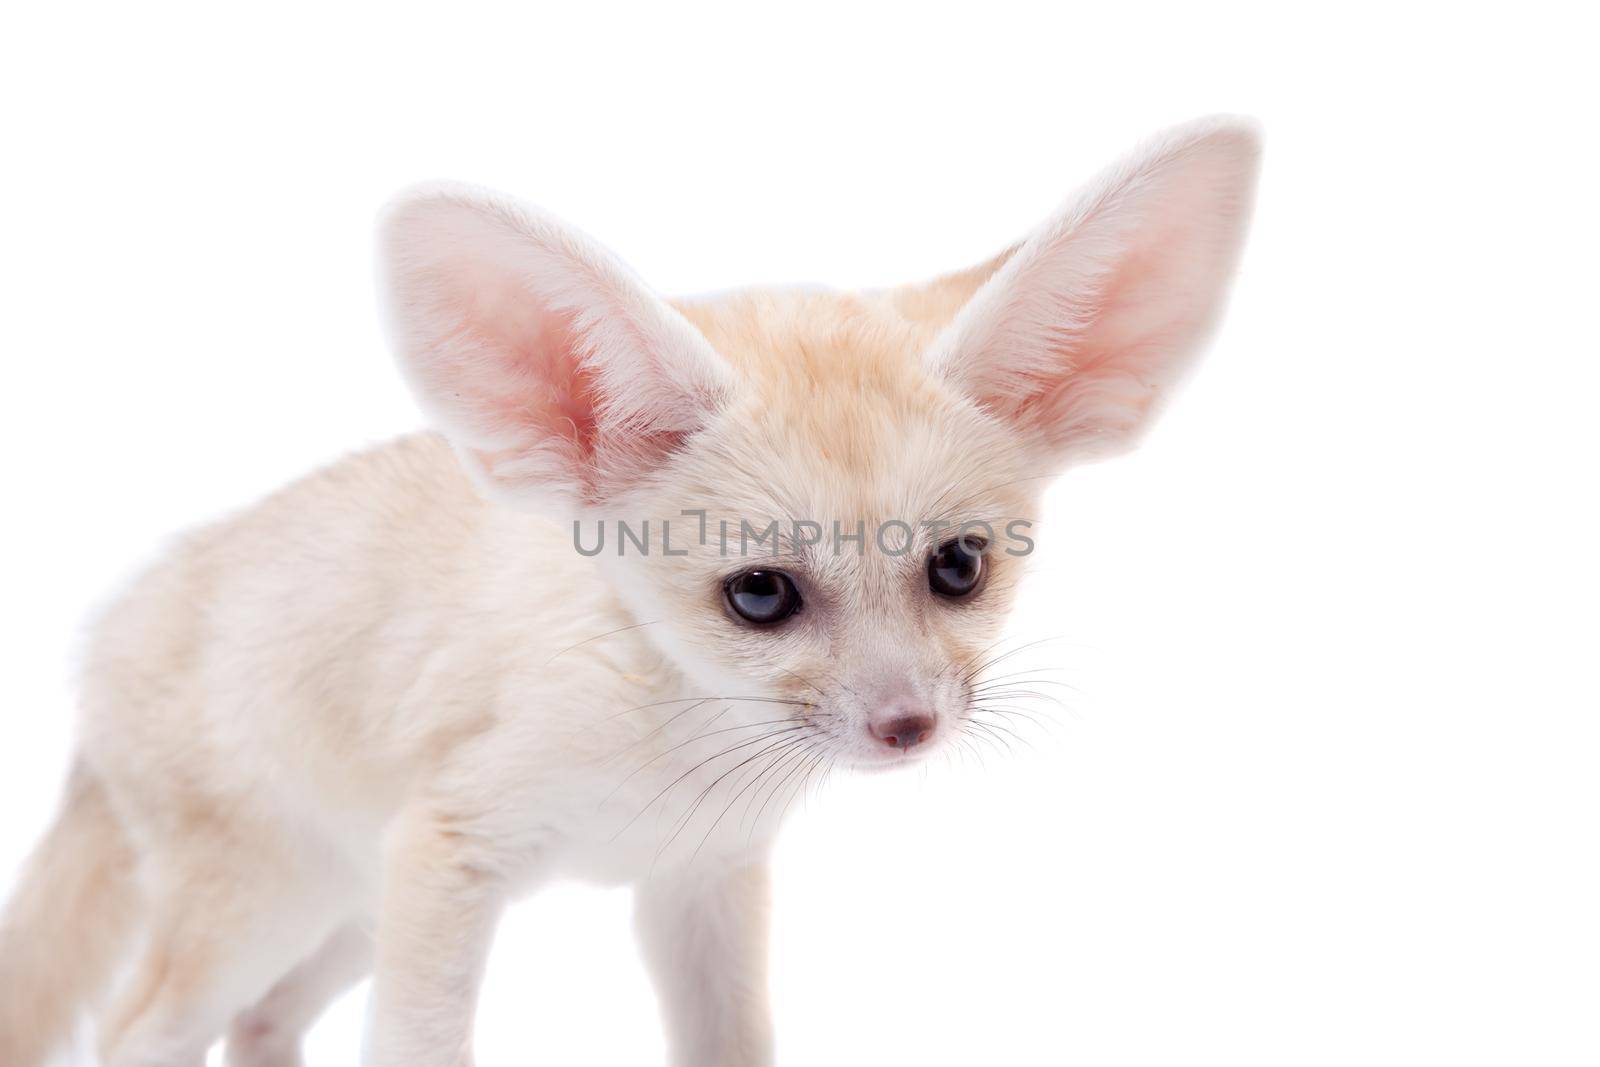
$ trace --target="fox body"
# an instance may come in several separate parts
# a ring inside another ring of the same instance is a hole
[[[375,1067],[468,1064],[476,985],[504,902],[556,873],[635,885],[641,949],[657,979],[675,1064],[767,1064],[773,1045],[764,1000],[765,852],[791,798],[836,766],[897,767],[938,751],[986,714],[984,670],[1027,560],[1000,543],[1007,522],[1034,515],[1042,488],[1064,465],[1128,447],[1186,367],[1219,312],[1248,218],[1257,144],[1248,124],[1216,119],[1175,130],[1108,172],[1025,241],[984,265],[927,283],[874,293],[752,292],[666,303],[599,247],[552,218],[478,190],[436,186],[402,198],[383,222],[384,258],[398,361],[436,429],[347,459],[180,543],[99,620],[85,673],[80,752],[57,825],[38,849],[0,926],[0,1064],[38,1065],[84,1006],[102,1004],[98,1040],[109,1067],[195,1067],[220,1035],[237,1067],[298,1064],[300,1035],[332,997],[370,972],[375,979],[364,1061]],[[613,537],[597,555],[578,550],[608,523]],[[753,549],[722,530],[773,531]]]

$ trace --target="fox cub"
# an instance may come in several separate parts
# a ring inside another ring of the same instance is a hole
[[[1067,465],[1131,446],[1217,321],[1246,229],[1259,148],[1250,123],[1217,118],[1174,129],[1102,175],[1027,238],[984,264],[921,284],[877,292],[755,291],[668,302],[593,241],[544,213],[476,188],[428,187],[401,198],[382,222],[383,260],[397,362],[434,427],[314,473],[229,521],[196,532],[134,584],[97,625],[83,686],[81,746],[57,823],[31,859],[0,928],[0,1065],[38,1067],[90,1006],[107,1067],[197,1067],[220,1037],[233,1067],[297,1065],[302,1034],[335,995],[372,973],[368,1067],[458,1067],[470,1063],[474,997],[505,901],[557,873],[635,885],[641,949],[657,981],[673,1063],[688,1067],[769,1064],[774,1046],[765,999],[765,856],[790,799],[835,766],[912,766],[995,718],[993,650],[1027,560],[1026,522],[1049,479]]]

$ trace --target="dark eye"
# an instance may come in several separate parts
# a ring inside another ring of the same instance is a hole
[[[750,570],[732,577],[725,583],[725,595],[732,610],[749,622],[760,625],[771,625],[785,620],[800,610],[802,601],[798,590],[789,575],[777,570]]]
[[[982,538],[966,537],[946,542],[929,558],[928,577],[930,588],[940,595],[956,598],[967,596],[975,590],[982,578],[986,543]]]

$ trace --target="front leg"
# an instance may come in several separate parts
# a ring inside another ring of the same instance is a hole
[[[763,859],[730,867],[652,875],[636,887],[636,920],[645,959],[652,973],[662,1007],[674,1067],[764,1067],[773,1061],[773,1044],[767,993],[768,873]]]
[[[365,1067],[470,1067],[472,1030],[477,997],[492,938],[508,894],[488,848],[458,822],[432,806],[416,805],[401,814],[388,839],[376,939],[376,962],[364,1058]]]

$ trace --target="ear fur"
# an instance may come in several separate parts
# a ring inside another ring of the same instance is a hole
[[[941,334],[927,354],[927,366],[1064,461],[1118,452],[1134,444],[1170,388],[1183,374],[1219,316],[1243,240],[1250,211],[1259,150],[1256,128],[1247,119],[1213,118],[1176,128],[1105,172],[1003,260]]]
[[[397,359],[420,404],[456,447],[468,469],[492,495],[517,504],[571,509],[610,501],[662,466],[689,435],[701,429],[727,393],[730,370],[701,334],[598,244],[550,216],[489,192],[464,186],[440,185],[413,190],[392,205],[382,225],[382,246]]]

